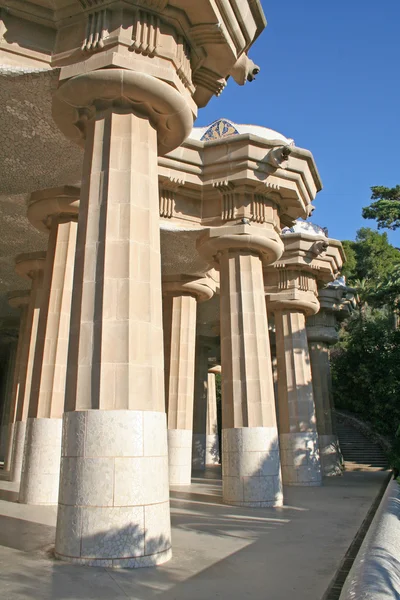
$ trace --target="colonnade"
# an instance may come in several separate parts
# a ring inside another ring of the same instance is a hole
[[[276,234],[250,235],[248,225],[206,232],[199,240],[199,252],[212,263],[217,256],[220,280],[222,368],[209,366],[209,348],[200,335],[196,343],[196,303],[208,301],[216,291],[212,278],[162,278],[152,245],[157,244],[156,232],[132,254],[123,229],[122,208],[116,204],[117,221],[100,258],[99,232],[107,239],[109,232],[101,228],[114,222],[101,216],[101,208],[85,213],[77,235],[77,212],[86,204],[78,189],[66,187],[33,193],[27,214],[33,224],[49,229],[48,252],[16,257],[16,272],[31,279],[31,291],[10,293],[9,303],[22,311],[9,414],[9,444],[5,465],[12,481],[21,481],[19,501],[31,504],[59,504],[56,552],[63,558],[103,565],[103,558],[87,561],[78,557],[78,543],[94,555],[93,544],[107,544],[101,533],[105,520],[114,521],[117,507],[118,527],[131,535],[132,551],[146,543],[131,526],[132,510],[147,523],[147,550],[155,547],[154,538],[161,540],[151,561],[157,563],[170,554],[168,484],[177,485],[190,485],[192,467],[197,470],[220,461],[216,408],[215,373],[222,373],[222,444],[223,500],[230,504],[253,506],[280,506],[283,502],[282,485],[321,485],[322,476],[341,473],[339,450],[335,433],[327,344],[336,341],[336,316],[341,307],[339,291],[322,288],[318,293],[323,306],[320,312],[314,286],[293,298],[285,292],[273,292],[274,280],[262,266],[276,260],[286,240]],[[268,315],[273,317],[276,341],[277,398],[274,393]],[[141,565],[139,557],[119,559],[117,566]],[[136,272],[135,289],[129,287],[129,268]],[[164,339],[165,379],[160,380],[162,370],[162,335]],[[167,420],[161,401],[165,388]],[[62,439],[62,415],[64,407],[73,409],[65,413]],[[95,278],[98,268],[104,268],[102,277]],[[75,533],[71,542],[70,526]],[[133,338],[141,342],[132,346]]]
[[[15,373],[9,400],[9,440],[5,465],[13,481],[20,482],[20,502],[58,505],[55,552],[59,559],[80,564],[120,568],[158,565],[171,557],[169,485],[189,485],[192,466],[199,469],[217,460],[215,363],[209,364],[207,343],[196,346],[199,306],[218,295],[222,386],[222,473],[224,502],[240,506],[271,507],[283,505],[283,485],[321,485],[319,432],[329,444],[334,433],[326,415],[328,364],[320,355],[310,328],[311,355],[308,350],[306,318],[319,312],[318,289],[336,277],[344,258],[340,243],[322,236],[284,235],[281,229],[309,216],[321,182],[312,155],[278,132],[259,127],[244,128],[222,120],[192,135],[197,111],[222,92],[230,75],[239,85],[253,80],[259,69],[247,56],[248,49],[266,25],[260,4],[243,0],[219,3],[204,1],[201,6],[182,0],[171,3],[108,0],[106,8],[99,2],[80,2],[51,8],[51,44],[42,60],[57,70],[57,90],[51,83],[52,118],[62,134],[84,150],[79,188],[66,185],[32,193],[26,215],[34,227],[48,234],[47,251],[16,257],[16,271],[31,282],[30,292],[14,292],[8,300],[21,314]],[[160,224],[183,242],[166,267],[160,243]],[[268,316],[274,317],[276,334],[277,394],[275,398]],[[324,385],[313,373],[324,368]]]

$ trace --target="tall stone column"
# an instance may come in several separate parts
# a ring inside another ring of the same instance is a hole
[[[157,151],[159,147],[170,149],[181,143],[190,130],[193,117],[182,96],[170,85],[149,75],[110,67],[72,78],[59,88],[55,108],[74,106],[73,115],[81,115],[80,128],[84,132],[85,146],[72,302],[58,515],[55,552],[60,559],[83,564],[118,567],[149,566],[167,561],[171,555],[166,416],[165,411]],[[61,109],[56,118],[64,131],[64,113]]]
[[[312,381],[312,377],[305,322],[305,313],[297,307],[289,306],[285,308],[282,302],[276,303],[272,301],[267,306],[274,311],[275,320],[278,385],[278,420],[283,482],[288,485],[299,485],[304,486],[321,485],[322,480]]]
[[[0,460],[5,461],[7,452],[9,433],[12,438],[12,431],[14,422],[15,410],[13,399],[13,388],[17,349],[18,336],[18,331],[15,327],[16,323],[12,323],[9,319],[0,320],[0,334],[2,341],[2,355],[3,367],[1,391],[2,399],[0,438]]]
[[[35,192],[31,197],[28,209],[28,217],[31,223],[39,229],[49,231],[49,238],[44,271],[42,300],[36,342],[23,463],[19,498],[19,502],[30,504],[57,504],[58,498],[61,450],[62,416],[64,410],[66,375],[73,274],[76,244],[77,219],[80,189],[67,186]]]
[[[273,227],[261,227],[238,224],[208,230],[199,242],[199,250],[210,260],[218,261],[220,274],[222,383],[222,447],[223,499],[226,503],[245,506],[279,506],[283,503],[278,440],[275,409],[267,314],[264,297],[263,270],[263,261],[268,265],[281,256],[282,246],[280,238]]]
[[[15,425],[18,400],[20,389],[26,376],[26,369],[22,367],[23,350],[25,343],[25,338],[27,326],[27,317],[30,294],[29,290],[22,290],[9,293],[8,298],[10,306],[20,310],[20,319],[19,326],[18,341],[15,358],[15,362],[11,395],[11,400],[9,416],[7,440],[7,445],[4,463],[4,469],[7,473],[11,471],[13,449],[14,445]]]
[[[42,301],[44,267],[46,252],[35,252],[35,253],[19,255],[16,259],[16,271],[21,276],[31,280],[31,289],[29,297],[29,303],[27,307],[25,324],[18,370],[18,382],[15,388],[16,398],[16,412],[10,481],[20,482],[24,450],[26,426],[27,421],[32,382],[35,352],[39,319]],[[11,304],[15,301],[11,296],[9,300]]]
[[[339,296],[342,290],[332,289],[324,289],[319,292],[321,308],[319,313],[308,318],[306,323],[312,374],[317,426],[320,447],[322,471],[324,476],[342,475],[343,465],[343,458],[341,452],[335,424],[329,351],[329,347],[337,342],[338,338],[336,314],[341,311]]]
[[[210,350],[209,338],[199,336],[196,341],[196,354],[195,377],[194,400],[193,429],[192,452],[192,466],[193,470],[204,470],[206,465],[206,440],[207,418],[208,377],[208,370],[209,368],[208,361]]]
[[[168,433],[169,479],[171,485],[190,485],[191,481],[192,457],[192,440],[196,333],[196,320],[197,302],[211,299],[213,292],[211,280],[204,279],[190,280],[163,281],[163,299],[165,366],[165,380]]]
[[[220,463],[219,436],[218,432],[217,411],[216,380],[216,374],[221,374],[221,366],[218,365],[209,369],[208,374],[207,399],[207,412],[206,435],[206,454],[205,461],[206,465],[214,465]]]

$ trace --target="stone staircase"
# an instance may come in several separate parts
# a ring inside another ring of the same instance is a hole
[[[337,430],[340,446],[346,466],[346,470],[351,471],[361,471],[365,470],[374,471],[386,470],[388,467],[388,461],[384,452],[380,446],[366,437],[356,429],[347,423],[338,421],[337,424]]]

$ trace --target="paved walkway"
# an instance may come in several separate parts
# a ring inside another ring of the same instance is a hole
[[[190,488],[175,488],[171,493],[174,556],[171,561],[158,568],[118,571],[69,565],[51,559],[51,550],[54,540],[56,510],[52,507],[29,507],[15,503],[15,485],[0,481],[0,596],[2,600],[123,600],[207,600],[211,599],[244,600],[321,600],[344,555],[387,476],[386,472],[350,472],[339,478],[326,479],[322,488],[290,488],[285,490],[286,506],[281,509],[248,509],[231,507],[221,504],[221,484],[218,471],[210,471],[208,478],[195,477]]]

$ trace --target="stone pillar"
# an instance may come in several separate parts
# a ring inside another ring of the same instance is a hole
[[[320,312],[314,316],[309,317],[306,322],[312,375],[317,427],[319,438],[322,471],[324,476],[334,476],[342,474],[343,466],[343,461],[335,426],[330,362],[329,353],[329,346],[338,341],[337,322],[333,310],[333,301],[329,310],[326,306],[326,297],[331,292],[335,293],[335,290],[320,290],[322,298]]]
[[[30,292],[27,290],[12,292],[8,294],[8,299],[10,306],[20,310],[20,318],[18,338],[18,342],[16,350],[11,395],[11,399],[8,424],[7,444],[4,462],[4,471],[10,472],[12,463],[17,405],[20,389],[26,376],[26,367],[21,368],[21,363],[25,341],[28,308]]]
[[[218,260],[220,275],[221,352],[223,377],[222,386],[222,447],[223,499],[226,503],[243,506],[280,506],[283,501],[277,427],[275,409],[267,314],[264,297],[263,260],[267,265],[278,259],[282,251],[282,243],[273,226],[262,227],[237,224],[208,230],[199,241],[199,249],[209,261]]]
[[[132,567],[149,566],[165,562],[171,555],[167,441],[164,383],[157,143],[166,151],[181,143],[190,130],[193,118],[183,98],[172,86],[149,75],[110,67],[78,76],[62,84],[57,93],[56,120],[64,131],[64,113],[73,107],[71,119],[81,115],[80,127],[85,139],[85,147],[72,302],[58,513],[55,552],[59,559],[93,566]]]
[[[43,278],[46,253],[41,251],[35,253],[19,255],[16,260],[16,271],[20,275],[31,280],[32,284],[26,316],[25,332],[23,338],[23,346],[21,350],[20,373],[17,402],[16,415],[11,473],[10,481],[20,481],[23,461],[26,427],[32,383],[35,350],[36,346],[39,319],[42,302],[43,284]]]
[[[13,405],[13,385],[16,360],[17,342],[17,331],[12,323],[7,319],[0,321],[0,333],[2,340],[2,355],[3,367],[1,391],[2,399],[0,438],[0,458],[3,462],[3,467],[5,460],[7,451],[9,432],[10,434],[10,423],[14,424],[14,419],[11,413],[15,411]]]
[[[195,377],[193,426],[192,455],[192,466],[193,470],[204,470],[206,465],[206,440],[207,418],[208,375],[208,371],[209,367],[208,362],[210,347],[209,338],[199,336],[196,341],[196,354]]]
[[[207,412],[206,435],[206,452],[205,461],[206,465],[215,465],[220,463],[220,457],[219,440],[217,414],[216,378],[216,374],[221,374],[221,366],[219,365],[209,369],[208,374],[207,397]]]
[[[49,231],[49,239],[44,272],[42,302],[38,326],[26,435],[19,501],[28,504],[57,504],[58,498],[61,449],[62,419],[64,408],[66,375],[73,274],[76,244],[77,219],[80,189],[67,186],[35,192],[31,196],[28,211],[28,220],[39,229]]]
[[[192,457],[192,438],[193,414],[195,358],[197,301],[204,301],[209,299],[213,296],[212,280],[203,279],[187,281],[183,279],[173,281],[163,281],[163,299],[165,366],[165,381],[168,434],[169,480],[171,485],[190,485],[191,481]]]
[[[275,319],[278,380],[278,421],[281,457],[283,482],[288,485],[312,486],[321,485],[322,479],[314,403],[312,379],[304,312],[295,307],[285,308],[281,306],[280,310],[273,301],[268,305],[274,311]]]

